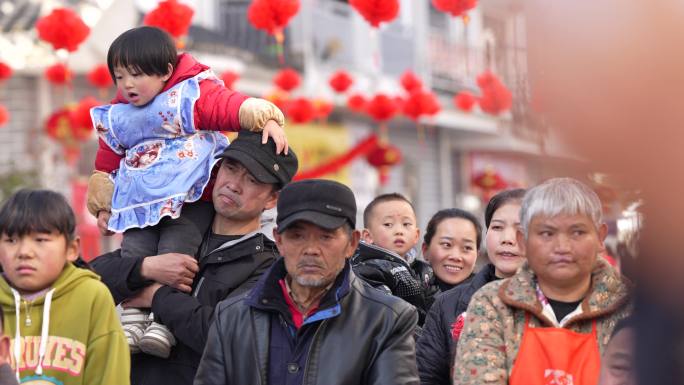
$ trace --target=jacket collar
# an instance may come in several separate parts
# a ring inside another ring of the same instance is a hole
[[[278,253],[275,244],[264,234],[259,231],[255,231],[234,240],[226,242],[214,250],[208,250],[208,243],[206,239],[202,243],[198,257],[198,260],[202,263],[222,262],[221,263],[236,260],[248,255],[253,255],[257,253],[272,251],[270,252]],[[208,237],[210,233],[206,232],[205,237]]]
[[[354,264],[357,264],[367,260],[376,259],[386,260],[403,265],[410,271],[412,270],[409,263],[398,255],[390,250],[371,244],[363,242],[359,242],[359,245],[352,259]]]
[[[281,256],[260,279],[255,286],[245,301],[250,306],[262,310],[279,312],[289,316],[289,312],[283,296],[282,291],[278,281],[284,278],[287,274],[283,258]],[[341,311],[340,300],[348,294],[350,290],[351,274],[350,262],[347,260],[341,273],[337,276],[335,281],[331,288],[322,298],[318,307],[318,311],[306,320],[305,324],[338,315]]]
[[[565,324],[565,327],[575,322],[588,319],[593,319],[605,315],[611,314],[629,302],[629,289],[630,283],[601,258],[599,257],[592,273],[591,286],[588,294],[581,303],[582,313],[574,317]],[[526,261],[514,276],[504,280],[499,289],[498,295],[503,302],[512,307],[521,309],[531,312],[549,326],[554,326],[554,323],[542,314],[543,307],[536,295],[536,278],[534,273]]]

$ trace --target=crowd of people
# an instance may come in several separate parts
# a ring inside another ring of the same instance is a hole
[[[629,384],[633,379],[629,354],[632,344],[630,282],[602,259],[607,231],[598,195],[580,181],[555,177],[527,190],[505,190],[491,198],[485,210],[484,229],[476,215],[457,208],[440,209],[430,220],[422,236],[411,200],[397,193],[379,195],[364,209],[362,226],[358,225],[355,193],[342,183],[317,179],[292,182],[299,166],[296,154],[288,147],[282,114],[272,103],[224,89],[208,70],[187,54],[177,55],[168,35],[152,27],[140,27],[123,33],[109,48],[108,65],[119,92],[113,104],[95,108],[91,114],[101,140],[87,202],[103,233],[124,232],[121,249],[98,257],[89,265],[79,261],[74,215],[63,196],[47,190],[19,190],[0,208],[0,300],[4,335],[0,339],[0,384],[31,383],[76,384],[230,384]],[[216,130],[240,131],[230,145]],[[275,223],[261,216],[265,210],[277,208]],[[478,255],[489,261],[476,271]],[[124,309],[117,315],[115,303]]]

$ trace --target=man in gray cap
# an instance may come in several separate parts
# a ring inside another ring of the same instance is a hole
[[[218,169],[212,195],[215,212],[212,224],[195,256],[172,253],[141,258],[121,258],[118,251],[104,255],[93,261],[92,266],[110,289],[116,302],[125,306],[151,308],[156,321],[166,326],[175,337],[176,343],[167,359],[141,353],[133,354],[131,362],[131,381],[133,385],[160,384],[168,385],[192,383],[204,347],[216,304],[220,301],[249,291],[261,276],[275,261],[277,252],[270,228],[262,227],[261,220],[262,212],[275,206],[281,189],[291,180],[297,170],[298,162],[294,153],[276,155],[275,143],[270,138],[266,144],[261,144],[262,134],[242,131],[236,140],[219,156],[222,160]]]
[[[374,385],[419,384],[415,356],[414,330],[418,317],[414,307],[400,299],[371,288],[355,276],[348,261],[358,244],[360,235],[355,229],[356,207],[354,195],[349,188],[336,182],[323,180],[308,180],[290,184],[282,190],[278,202],[277,228],[274,232],[275,241],[282,257],[264,274],[251,292],[239,297],[233,297],[219,302],[194,385],[214,384],[327,385],[370,384]]]

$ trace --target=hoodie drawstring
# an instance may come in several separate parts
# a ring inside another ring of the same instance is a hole
[[[55,290],[54,288],[47,292],[44,303],[42,325],[41,338],[39,348],[39,356],[38,365],[35,371],[36,374],[41,375],[43,371],[42,366],[43,360],[46,353],[48,339],[50,316],[50,312],[52,297]]]
[[[42,375],[43,371],[42,364],[46,353],[50,319],[50,311],[52,299],[55,289],[53,288],[47,292],[44,303],[41,336],[39,348],[39,355],[38,364],[35,370],[36,375]],[[16,323],[14,351],[16,374],[17,379],[19,382],[19,370],[21,355],[21,346],[20,339],[21,339],[19,318],[20,320],[20,306],[21,296],[16,290],[12,288],[12,292],[15,300]]]
[[[21,353],[20,337],[20,304],[21,298],[18,292],[14,288],[10,288],[14,297],[15,305],[16,322],[15,329],[14,349],[15,367],[15,372],[18,383],[20,380],[19,369],[19,365]]]

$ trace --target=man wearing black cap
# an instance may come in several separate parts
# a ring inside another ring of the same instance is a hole
[[[275,241],[282,257],[264,274],[251,292],[224,300],[218,306],[194,384],[258,384],[281,385],[418,384],[413,333],[418,317],[415,308],[402,300],[370,287],[355,276],[348,261],[358,244],[360,235],[355,229],[356,207],[354,195],[349,188],[336,182],[323,180],[309,180],[290,184],[282,190],[278,202],[277,228],[274,232]]]
[[[191,384],[207,339],[207,333],[213,320],[214,307],[220,301],[249,291],[277,257],[277,250],[271,238],[271,227],[261,225],[261,212],[275,206],[281,188],[289,182],[297,171],[298,162],[294,153],[276,155],[275,143],[270,138],[266,144],[261,144],[262,134],[243,131],[220,156],[222,160],[218,170],[212,196],[216,213],[196,255],[166,254],[141,258],[121,258],[118,251],[98,257],[92,264],[112,293],[116,302],[128,306],[151,308],[156,321],[168,327],[178,341],[167,360],[142,353],[134,354],[131,361],[131,382],[135,385],[154,385]]]

